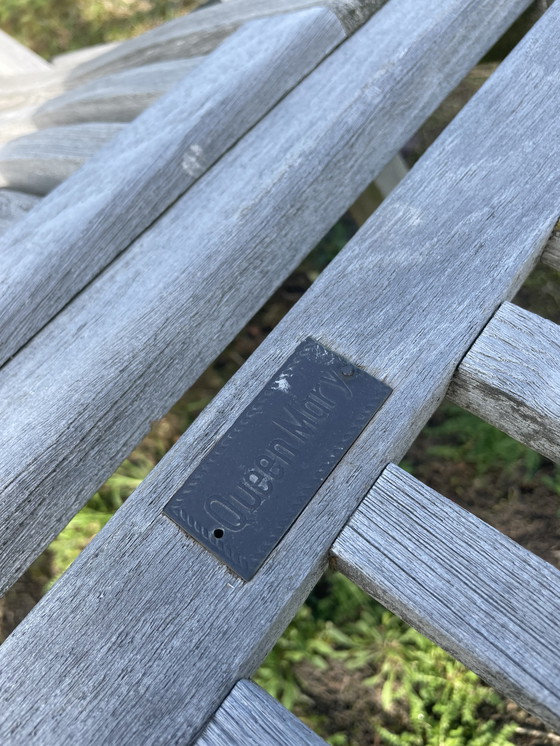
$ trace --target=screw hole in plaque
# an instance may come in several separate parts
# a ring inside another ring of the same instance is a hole
[[[224,530],[220,528],[216,528],[215,530],[214,528],[213,534],[216,539],[222,539],[224,535]]]

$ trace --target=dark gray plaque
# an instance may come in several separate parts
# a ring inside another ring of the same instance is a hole
[[[195,470],[166,506],[163,512],[247,581],[254,575],[391,392],[389,387],[310,338],[298,347]]]

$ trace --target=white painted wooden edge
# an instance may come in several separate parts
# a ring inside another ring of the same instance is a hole
[[[89,744],[187,743],[195,739],[239,679],[252,675],[323,571],[331,545],[387,462],[400,458],[443,397],[453,371],[497,304],[507,297],[531,269],[556,219],[560,187],[554,167],[560,145],[556,72],[559,62],[560,7],[551,8],[549,22],[532,30],[478,96],[474,97],[404,180],[225,387],[56,584],[0,648],[0,740],[9,735],[25,744],[72,741],[81,733]],[[243,583],[226,566],[162,515],[162,508],[302,339],[311,336],[391,386],[394,390],[251,581]],[[181,371],[195,344],[189,328],[180,338],[166,307],[180,325],[190,316],[191,297],[170,283],[159,297],[157,326],[145,327],[153,312],[143,296],[137,324],[120,316],[139,289],[125,279],[111,299],[112,336],[123,350],[121,329],[128,328],[125,359],[90,338],[92,356],[80,362],[96,368],[72,387],[73,371],[64,371],[67,399],[81,387],[89,396],[80,409],[69,407],[73,441],[84,440],[85,453],[74,461],[77,478],[102,451],[78,426],[92,414],[96,431],[111,427],[110,437],[136,410],[127,401],[159,395],[173,364]],[[322,161],[319,170],[332,190],[302,184],[303,198],[295,215],[291,202],[273,198],[270,213],[261,200],[256,232],[260,248],[239,264],[245,246],[224,245],[231,285],[211,295],[202,287],[204,319],[228,297],[239,301],[240,276],[247,282],[264,245],[263,236],[277,236],[285,252],[312,215],[320,216],[335,184],[346,185],[339,171],[349,154],[339,149],[339,161]],[[410,0],[408,21],[422,39],[433,71],[434,40],[426,37],[427,7]],[[232,225],[248,238],[247,211],[223,233],[215,224],[224,205],[214,204],[216,211],[202,228],[216,230],[223,242],[231,241]],[[350,38],[349,59],[374,52],[371,37]],[[143,356],[139,352],[153,356],[153,389],[145,376],[132,377]],[[173,277],[198,273],[200,266],[180,264],[188,250],[182,243]],[[89,335],[87,324],[66,337],[65,362],[74,359],[69,343]],[[468,3],[449,0],[460,21],[469,21]],[[18,505],[25,532],[34,530],[26,502]],[[148,270],[153,277],[168,244],[163,239]],[[245,205],[246,183],[234,180],[236,202]],[[309,101],[309,83],[284,100]],[[289,222],[271,224],[280,204],[286,204]],[[372,113],[359,76],[360,112]],[[324,64],[332,82],[337,80],[334,53]],[[90,382],[109,395],[117,388],[121,400],[97,397]],[[195,318],[193,328],[207,341],[209,328]],[[121,277],[125,265],[114,262],[106,276]],[[447,20],[445,31],[455,27],[464,41],[465,25]],[[442,47],[452,61],[465,45]],[[488,27],[480,27],[478,11],[471,19],[478,38]],[[112,380],[96,377],[105,365],[113,369]],[[338,125],[337,131],[354,143],[357,135]],[[205,179],[209,195],[217,195],[210,174]],[[59,378],[43,395],[51,396],[62,383]],[[538,87],[527,73],[538,65]],[[43,463],[54,471],[52,450]],[[222,325],[233,310],[226,301]],[[45,435],[20,429],[25,438]],[[305,160],[290,153],[301,171]],[[416,64],[411,67],[421,80],[424,71]],[[65,442],[59,452],[72,460]],[[26,473],[23,480],[34,484],[34,474]],[[268,264],[263,261],[256,272],[261,276]],[[533,135],[526,148],[521,134]],[[347,84],[354,77],[339,69]],[[190,212],[185,200],[178,215]],[[332,154],[332,139],[322,144]],[[312,109],[321,122],[326,113]]]
[[[461,362],[447,393],[450,399],[538,452],[555,461],[560,461],[560,327],[552,322],[508,302],[501,306]]]
[[[322,6],[333,11],[350,35],[384,4],[387,0],[239,0],[233,3],[210,6],[168,22],[133,39],[122,42],[117,48],[72,68],[71,77],[81,80],[153,62],[205,54],[211,51],[236,29],[249,20],[282,13],[292,12],[312,7]]]
[[[383,473],[333,545],[332,554],[337,568],[384,605],[440,645],[497,689],[555,729],[560,727],[560,572],[501,533],[426,486],[396,466],[390,465]]]
[[[560,230],[554,230],[549,240],[546,245],[541,258],[543,263],[560,272]]]
[[[0,358],[5,361],[167,208],[213,166],[216,161],[346,37],[336,16],[324,8],[311,8],[300,12],[252,21],[239,30],[167,94],[130,125],[90,123],[41,130],[0,148],[0,177],[7,186],[43,194],[101,144],[112,139],[109,145],[41,204],[40,211],[15,227],[0,243],[6,289],[0,298]],[[25,262],[13,257],[25,255]],[[22,304],[22,295],[30,300]]]
[[[23,191],[38,195],[46,195],[67,179],[119,133],[127,125],[120,123],[89,122],[80,124],[49,128],[30,133],[7,143],[0,147],[0,186]]]
[[[39,202],[39,198],[29,194],[6,189],[0,189],[0,234],[4,232],[18,220],[22,218],[27,212]]]
[[[19,73],[34,73],[49,70],[51,67],[48,62],[34,52],[0,29],[0,86],[2,85],[3,79]]]
[[[260,687],[250,680],[241,680],[235,686],[218,710],[200,737],[196,740],[196,746],[324,746],[326,742]]]

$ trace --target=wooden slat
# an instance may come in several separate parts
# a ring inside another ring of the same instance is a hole
[[[0,316],[3,320],[0,336],[0,362],[6,360],[189,187],[270,108],[345,37],[338,19],[328,10],[313,8],[299,13],[254,21],[241,29],[131,125],[90,123],[43,130],[11,143],[0,150],[0,173],[10,176],[9,185],[39,193],[78,160],[78,154],[96,146],[92,133],[110,138],[123,127],[122,132],[90,162],[45,199],[41,206],[0,240],[0,252],[6,288],[0,299]],[[57,140],[56,159],[48,160],[47,144]]]
[[[93,80],[75,89],[62,94],[40,104],[0,112],[0,144],[42,128],[88,122],[128,122],[137,116],[199,64],[203,58],[190,58],[186,60],[157,63]]]
[[[505,303],[498,310],[462,361],[450,386],[448,395],[451,400],[552,460],[560,461],[560,326],[510,303]]]
[[[13,38],[0,29],[0,86],[4,78],[8,78],[12,75],[20,73],[32,73],[46,71],[51,67],[48,62]]]
[[[23,136],[0,147],[0,187],[7,187],[39,195],[47,194],[68,178],[98,151],[124,129],[125,124],[113,123],[92,122],[85,124],[73,125],[42,130]],[[0,256],[7,251],[13,255],[17,252],[19,264],[20,248],[25,254],[25,247],[20,245],[15,249],[18,239],[10,234],[0,246]],[[47,206],[47,215],[53,209]],[[0,339],[0,357],[3,344]],[[58,247],[50,247],[51,252]]]
[[[318,736],[262,689],[251,681],[241,680],[233,689],[216,713],[203,733],[196,742],[197,746],[325,746],[325,741]]]
[[[248,21],[280,13],[291,12],[314,7],[328,7],[338,16],[348,32],[353,31],[387,0],[240,0],[227,6],[207,8],[169,22],[143,34],[137,38],[109,46],[106,53],[87,55],[88,59],[69,65],[54,65],[46,72],[16,75],[2,81],[0,88],[0,111],[17,108],[36,106],[84,83],[89,80],[152,63],[194,57],[212,51],[228,36]]]
[[[0,112],[26,107],[36,106],[53,97],[59,95],[65,91],[80,84],[78,79],[74,84],[67,72],[54,68],[51,70],[33,73],[23,73],[1,80],[0,89]]]
[[[556,729],[560,727],[560,572],[496,530],[421,483],[394,465],[385,470],[334,544],[332,552],[337,568],[384,605],[436,642],[478,674],[487,682]]]
[[[39,198],[35,196],[6,189],[0,189],[0,234],[4,232],[18,220],[22,218],[28,211],[38,203]]]
[[[75,67],[80,64],[87,62],[105,53],[118,47],[123,42],[108,42],[95,45],[76,50],[55,55],[50,61],[52,66],[60,70],[68,70]]]
[[[188,742],[195,738],[237,681],[255,670],[326,566],[329,547],[387,462],[400,457],[443,397],[455,367],[499,301],[511,294],[532,265],[556,218],[560,187],[554,168],[560,141],[559,94],[555,74],[559,61],[560,4],[552,9],[474,98],[344,250],[201,415],[36,608],[0,648],[0,739],[8,733],[26,743],[71,740],[75,733],[86,734],[87,743]],[[394,391],[250,583],[234,577],[223,564],[161,514],[163,506],[292,350],[309,334],[393,387]],[[153,311],[145,304],[137,326],[128,321],[126,360],[98,347],[87,361],[99,371],[101,362],[114,366],[113,382],[153,347],[156,382],[164,381],[175,358],[180,369],[194,342],[190,335],[182,348],[168,316],[160,315],[159,333],[147,332],[148,344],[136,346]],[[308,187],[305,203],[291,190],[270,209],[260,204],[259,240],[280,234],[285,247],[301,238],[298,224],[294,240],[282,224],[268,222],[283,204],[295,223],[294,203],[307,222],[320,215],[331,192]],[[388,3],[377,27],[383,47],[397,12],[399,42],[406,23],[418,31],[434,71],[435,39],[427,35],[428,6],[413,0],[407,5]],[[466,30],[476,30],[477,41],[489,26],[478,22],[484,3],[439,2],[438,30],[444,29],[450,61],[459,53],[450,46],[449,30],[455,28],[463,50]],[[240,276],[248,283],[256,254],[244,265],[228,250],[231,284],[209,296],[206,286],[199,289],[207,301],[203,316],[239,302]],[[69,427],[96,412],[96,427],[101,430],[133,414],[112,404],[106,418],[91,386],[94,408],[83,407]],[[348,57],[361,69],[358,48],[375,55],[375,40],[361,32],[349,41]],[[166,288],[174,316],[186,319],[192,303]],[[115,294],[112,316],[116,323],[135,292],[123,286],[124,299]],[[293,98],[318,103],[305,84]],[[235,201],[245,206],[245,184],[235,182]],[[362,86],[359,107],[371,113],[371,103],[362,99],[369,87]],[[338,169],[349,155],[338,150],[333,166]],[[324,65],[336,82],[334,54]],[[141,388],[127,375],[127,384],[138,398]],[[216,218],[213,214],[204,228],[208,241]],[[26,534],[34,522],[21,513]],[[201,272],[193,253],[190,273]],[[73,397],[73,390],[60,379],[57,384]],[[527,73],[538,68],[538,86]],[[352,133],[362,158],[363,142]],[[525,132],[531,132],[531,142],[523,146]],[[496,0],[488,17],[496,18]],[[413,86],[405,100],[409,111]],[[208,326],[198,332],[209,339]],[[337,181],[327,173],[333,191]],[[119,327],[112,334],[123,339]]]
[[[386,0],[239,0],[235,2],[209,7],[168,22],[135,38],[121,43],[119,47],[73,68],[72,78],[83,80],[146,64],[184,57],[203,55],[211,51],[236,29],[252,19],[283,13],[291,12],[320,5],[329,8],[338,16],[348,33],[352,33],[386,2]]]
[[[560,272],[560,229],[555,229],[549,239],[545,247],[542,257],[543,263]]]
[[[127,122],[133,119],[197,66],[204,58],[192,57],[190,58],[157,63],[143,66],[94,80],[45,103],[37,110],[34,120],[38,128],[92,121],[113,122]],[[185,89],[184,95],[189,95]]]
[[[384,12],[337,50],[193,187],[179,202],[0,372],[0,413],[4,424],[0,437],[3,532],[0,538],[0,588],[6,588],[104,481],[147,431],[150,422],[163,415],[314,245],[417,128],[419,122],[455,82],[472,63],[521,7],[520,3],[503,0],[500,15],[493,11],[494,29],[485,24],[487,36],[476,34],[477,48],[464,45],[462,34],[441,36],[441,27],[456,20],[459,28],[472,26],[487,7],[478,0],[466,4],[451,0],[434,16],[415,0],[414,11],[404,6],[409,50],[402,51],[402,4]],[[45,221],[35,220],[37,233],[28,234],[33,251],[59,245],[50,232],[41,233]],[[23,286],[12,302],[19,304],[35,278],[23,275]],[[118,203],[130,223],[134,204],[123,196]],[[78,243],[91,247],[81,222],[74,228]],[[60,212],[59,224],[66,231],[73,203]],[[81,203],[95,205],[96,195],[87,200],[81,192]],[[442,65],[432,65],[435,48]],[[44,202],[33,211],[43,214]],[[42,284],[33,292],[45,292]]]

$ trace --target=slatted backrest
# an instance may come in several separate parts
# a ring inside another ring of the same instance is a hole
[[[277,743],[280,726],[294,743],[316,743],[315,736],[284,715],[276,703],[244,679],[259,664],[331,558],[343,572],[555,728],[560,725],[557,624],[560,573],[394,467],[445,393],[548,455],[556,455],[557,412],[543,388],[557,369],[558,328],[507,303],[542,251],[559,213],[560,190],[551,165],[558,150],[558,93],[554,85],[560,8],[552,8],[352,241],[44,599],[0,649],[0,735],[18,742],[193,742],[211,720],[199,743]],[[171,129],[167,144],[180,141],[183,197],[158,218],[177,191],[132,230],[84,276],[77,271],[102,233],[102,217],[113,216],[93,183],[119,154],[111,145],[4,236],[3,252],[18,249],[19,292],[43,266],[54,267],[49,289],[63,289],[58,301],[45,292],[23,310],[15,294],[0,303],[12,325],[0,378],[4,398],[3,469],[1,582],[7,587],[136,443],[149,422],[164,412],[402,145],[432,109],[528,3],[511,0],[431,3],[417,0],[393,0],[347,41],[325,34],[315,71],[304,65],[283,101],[269,100],[249,124],[205,163],[193,148],[208,126],[190,113],[181,136]],[[301,341],[310,336],[390,386],[392,393],[252,580],[245,582],[162,514],[163,507]],[[41,225],[49,231],[63,209],[75,238],[42,256]],[[89,244],[81,244],[78,193],[91,200]],[[193,70],[191,81],[233,48],[233,43]],[[137,122],[118,135],[132,148]],[[520,604],[514,615],[501,602],[513,595]],[[158,104],[143,121],[157,116]]]

